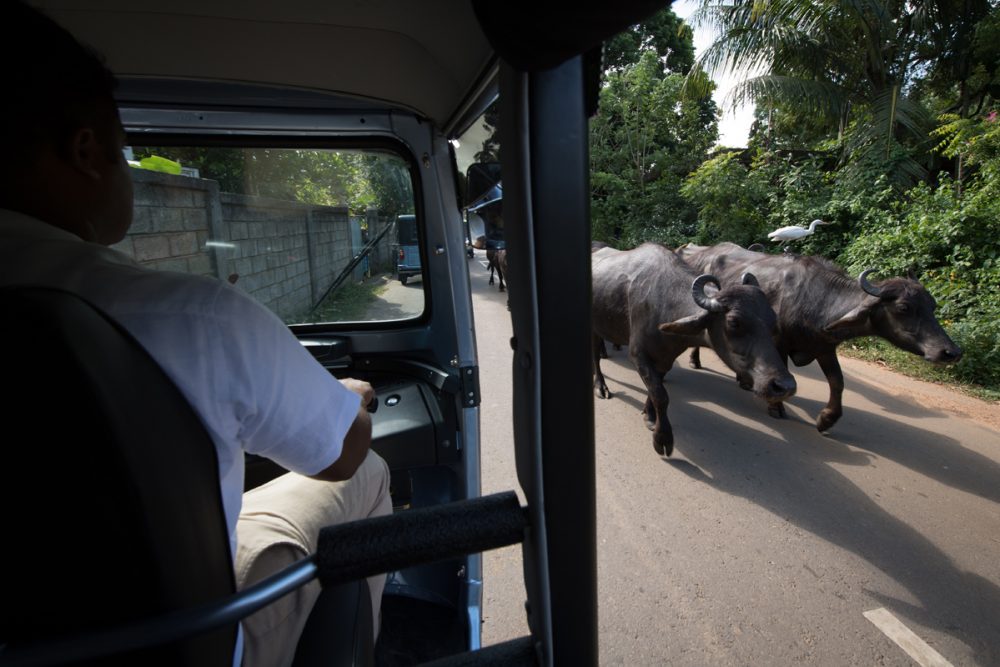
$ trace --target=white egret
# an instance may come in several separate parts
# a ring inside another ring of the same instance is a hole
[[[817,225],[821,225],[832,224],[819,219],[814,219],[807,229],[801,226],[792,225],[780,228],[768,234],[768,238],[775,242],[780,242],[783,246],[792,241],[797,240],[810,235],[814,233]]]

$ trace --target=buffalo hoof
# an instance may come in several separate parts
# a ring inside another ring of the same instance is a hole
[[[787,417],[786,411],[783,403],[773,403],[768,405],[768,414],[772,417],[782,419]]]
[[[656,424],[655,420],[651,420],[644,413],[643,417],[645,426],[647,427],[647,429],[655,433],[656,431]]]
[[[499,289],[500,292],[504,292],[506,291],[505,286],[500,286]]]
[[[657,454],[668,457],[672,454],[673,448],[673,437],[672,432],[664,432],[654,432],[653,439],[653,446]]]
[[[826,409],[824,409],[817,418],[816,425],[818,431],[824,433],[830,430],[839,419],[840,415]]]
[[[602,399],[606,399],[611,398],[612,395],[606,385],[600,384],[595,384],[594,389],[595,396]]]

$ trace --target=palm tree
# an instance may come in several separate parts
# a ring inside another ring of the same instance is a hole
[[[844,158],[883,153],[887,160],[898,142],[930,148],[926,135],[931,128],[930,118],[919,102],[911,95],[914,79],[925,65],[919,47],[936,34],[934,20],[941,15],[935,2],[891,0],[705,0],[692,19],[697,24],[716,28],[718,37],[699,59],[699,64],[711,73],[736,72],[746,76],[731,94],[733,104],[752,102],[765,107],[777,106],[812,115],[843,140]],[[897,176],[916,178],[924,173],[914,160],[897,161]]]

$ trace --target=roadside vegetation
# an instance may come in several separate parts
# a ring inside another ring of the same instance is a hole
[[[344,322],[365,320],[368,310],[388,288],[388,282],[381,277],[377,276],[363,282],[357,283],[349,280],[340,285],[335,291],[328,295],[318,307],[302,321],[317,322]]]
[[[650,240],[667,244],[732,242],[769,244],[766,233],[787,225],[807,226],[816,217],[831,224],[791,246],[796,253],[826,256],[855,276],[868,267],[876,269],[875,280],[894,275],[915,275],[938,300],[938,318],[965,353],[959,364],[940,368],[876,341],[860,341],[841,347],[842,352],[880,361],[902,372],[956,385],[990,401],[1000,398],[1000,35],[1000,10],[996,1],[783,0],[714,2],[705,0],[692,21],[715,28],[717,41],[695,61],[689,29],[668,9],[607,45],[600,108],[591,128],[593,238],[623,249]],[[731,99],[756,105],[756,118],[747,147],[717,148],[717,114],[708,75],[742,72],[743,80]]]

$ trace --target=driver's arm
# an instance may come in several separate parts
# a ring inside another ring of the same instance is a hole
[[[372,422],[367,407],[374,398],[374,391],[369,383],[349,378],[340,381],[345,387],[358,394],[362,398],[357,416],[345,436],[340,457],[329,466],[311,477],[326,481],[343,481],[351,478],[366,457],[371,444]]]

